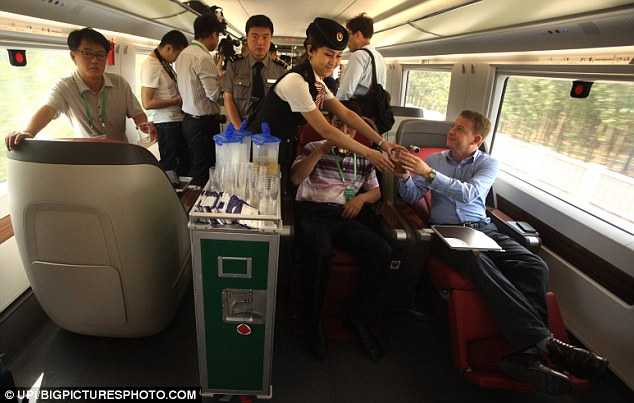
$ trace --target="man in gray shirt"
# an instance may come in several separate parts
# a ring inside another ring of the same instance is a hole
[[[9,133],[4,140],[8,150],[12,150],[25,138],[33,138],[53,120],[63,113],[68,117],[77,137],[89,138],[106,138],[127,142],[126,133],[126,118],[132,118],[137,125],[148,120],[127,81],[121,76],[105,72],[106,61],[110,47],[109,41],[100,33],[90,28],[70,32],[67,41],[71,57],[78,69],[70,76],[60,79],[53,87],[45,104],[37,110],[23,131]],[[151,125],[151,134],[155,138],[155,129]]]
[[[247,54],[235,55],[229,58],[223,86],[225,110],[230,121],[236,128],[240,126],[242,121],[250,116],[255,110],[276,80],[287,71],[288,66],[283,61],[272,58],[268,53],[274,31],[272,22],[266,15],[254,15],[247,20],[246,25],[247,41],[249,50]]]

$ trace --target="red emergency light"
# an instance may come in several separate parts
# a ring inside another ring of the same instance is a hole
[[[26,66],[27,62],[26,55],[26,50],[8,49],[7,49],[9,56],[9,60],[11,65],[13,66],[22,67]]]

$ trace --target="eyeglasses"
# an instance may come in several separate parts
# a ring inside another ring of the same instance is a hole
[[[104,60],[108,57],[108,53],[94,53],[89,51],[79,50],[75,50],[76,53],[80,53],[83,57],[89,60],[90,60],[96,57],[98,61],[102,61]]]

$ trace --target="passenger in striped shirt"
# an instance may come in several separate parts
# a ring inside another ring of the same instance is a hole
[[[305,311],[307,322],[307,348],[316,359],[323,359],[327,353],[326,338],[321,321],[321,310],[331,268],[330,262],[335,253],[333,248],[341,248],[356,258],[360,268],[357,292],[346,319],[346,324],[359,338],[363,350],[371,359],[377,359],[382,354],[380,344],[367,326],[372,320],[380,274],[388,269],[391,258],[391,249],[387,242],[357,219],[363,207],[380,200],[381,194],[374,167],[362,156],[338,148],[328,139],[307,144],[302,154],[298,156],[292,165],[290,179],[292,184],[298,186],[295,211],[296,215],[295,224],[301,257],[302,276],[304,281]],[[331,124],[352,138],[357,133],[336,117],[332,115]],[[344,105],[353,111],[357,105]]]

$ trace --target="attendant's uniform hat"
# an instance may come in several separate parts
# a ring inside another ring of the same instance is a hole
[[[310,33],[316,40],[317,44],[326,46],[332,49],[341,51],[347,47],[349,35],[348,31],[341,25],[335,21],[327,18],[317,17],[308,27],[306,31],[307,37]]]

